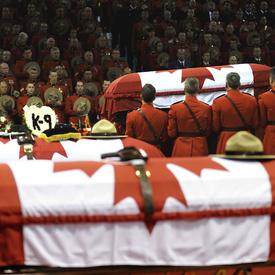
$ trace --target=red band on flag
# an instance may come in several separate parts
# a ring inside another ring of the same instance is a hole
[[[0,164],[0,171],[1,169],[0,178],[0,265],[7,265],[16,264],[20,265],[24,264],[23,238],[22,221],[22,212],[18,195],[16,183],[11,170],[7,164]]]

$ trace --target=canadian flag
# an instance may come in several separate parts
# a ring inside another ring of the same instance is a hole
[[[226,75],[231,72],[238,72],[241,78],[241,84],[240,89],[242,92],[249,93],[257,97],[259,93],[266,91],[269,86],[269,73],[270,67],[264,65],[254,64],[239,64],[233,65],[206,67],[186,69],[162,71],[155,71],[130,74],[117,79],[109,86],[104,95],[105,99],[102,112],[110,121],[115,113],[121,111],[126,111],[140,107],[140,92],[142,87],[147,83],[152,84],[156,89],[156,98],[154,102],[154,106],[161,109],[170,107],[170,105],[185,99],[184,90],[185,79],[189,77],[196,77],[199,81],[199,86],[198,99],[212,106],[213,100],[217,97],[226,93],[225,88],[225,83]]]
[[[127,138],[115,139],[94,139],[84,138],[75,141],[67,140],[56,142],[47,143],[43,138],[35,138],[35,142],[33,146],[33,155],[34,159],[39,160],[43,159],[46,160],[51,160],[56,162],[73,161],[101,161],[101,154],[108,153],[117,152],[125,147],[132,146],[143,149],[150,158],[163,157],[165,156],[156,148],[142,141],[128,137]],[[14,140],[0,138],[0,161],[4,162],[17,160],[26,161],[27,157],[23,147],[20,147],[16,139],[12,139]]]
[[[0,238],[1,242],[0,265],[39,265],[57,267],[83,267],[113,265],[133,265],[204,266],[275,261],[274,212],[275,161],[262,162],[235,161],[214,157],[191,158],[149,159],[144,167],[151,172],[150,180],[152,187],[155,213],[150,217],[145,217],[143,202],[138,179],[133,165],[114,162],[62,162],[42,161],[10,162],[0,165]]]

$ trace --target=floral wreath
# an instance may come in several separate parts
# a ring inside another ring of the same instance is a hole
[[[40,108],[34,105],[29,106],[25,105],[23,109],[24,111],[24,117],[27,127],[29,128],[33,135],[39,137],[41,133],[47,130],[55,127],[56,123],[56,115],[53,109],[47,106],[43,106]],[[46,116],[47,120],[44,120]]]
[[[12,123],[11,122],[5,115],[1,114],[0,117],[0,132],[9,133],[11,131],[11,127]]]

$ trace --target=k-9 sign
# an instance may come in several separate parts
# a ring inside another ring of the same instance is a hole
[[[47,130],[55,127],[56,121],[56,116],[54,111],[50,107],[44,106],[40,108],[35,106],[25,106],[24,109],[25,113],[25,117],[26,123],[28,127],[32,132],[32,134],[39,137],[41,133]]]

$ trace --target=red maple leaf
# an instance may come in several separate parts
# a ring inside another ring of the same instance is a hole
[[[64,148],[60,142],[56,142],[48,143],[42,138],[36,138],[33,147],[33,157],[36,159],[46,159],[51,160],[53,156],[54,153],[58,153],[64,156],[65,157],[67,157],[67,154]],[[22,145],[20,148],[20,153],[19,158],[21,158],[26,155],[24,151],[24,149]]]
[[[9,138],[3,139],[5,138],[1,138],[0,142],[4,144],[5,144],[11,140]]]
[[[161,212],[168,197],[172,197],[174,198],[188,207],[185,197],[175,176],[167,169],[166,164],[174,164],[184,168],[192,172],[200,177],[202,169],[211,169],[228,171],[224,167],[208,158],[202,157],[204,158],[188,158],[154,159],[154,161],[149,161],[145,164],[145,168],[150,171],[151,175],[150,180],[152,188],[155,213]],[[135,173],[135,168],[130,165],[114,165],[115,173],[115,185],[114,206],[122,200],[128,197],[132,197],[136,202],[141,212],[144,212],[144,205],[139,180]],[[54,163],[54,172],[77,169],[82,170],[90,177],[105,163],[95,162],[91,165],[91,162],[72,162],[68,163]],[[150,217],[145,217],[145,223],[149,231],[152,231],[157,220],[154,216]]]
[[[54,163],[54,172],[66,171],[70,170],[74,170],[76,169],[81,170],[87,174],[90,178],[101,166],[105,165],[105,163],[95,162],[94,161],[92,166],[90,161],[81,161],[79,162],[58,162]]]
[[[204,83],[205,79],[215,80],[212,73],[205,67],[200,67],[202,68],[194,68],[186,69],[182,69],[182,74],[181,83],[182,83],[189,77],[196,77],[199,81],[199,85],[200,89],[202,88]],[[218,70],[220,70],[227,67],[228,68],[233,67],[229,65],[225,65],[227,66],[219,66],[211,67]],[[168,72],[172,74],[177,70],[168,70],[164,72]],[[162,73],[165,71],[156,71],[156,73]]]

